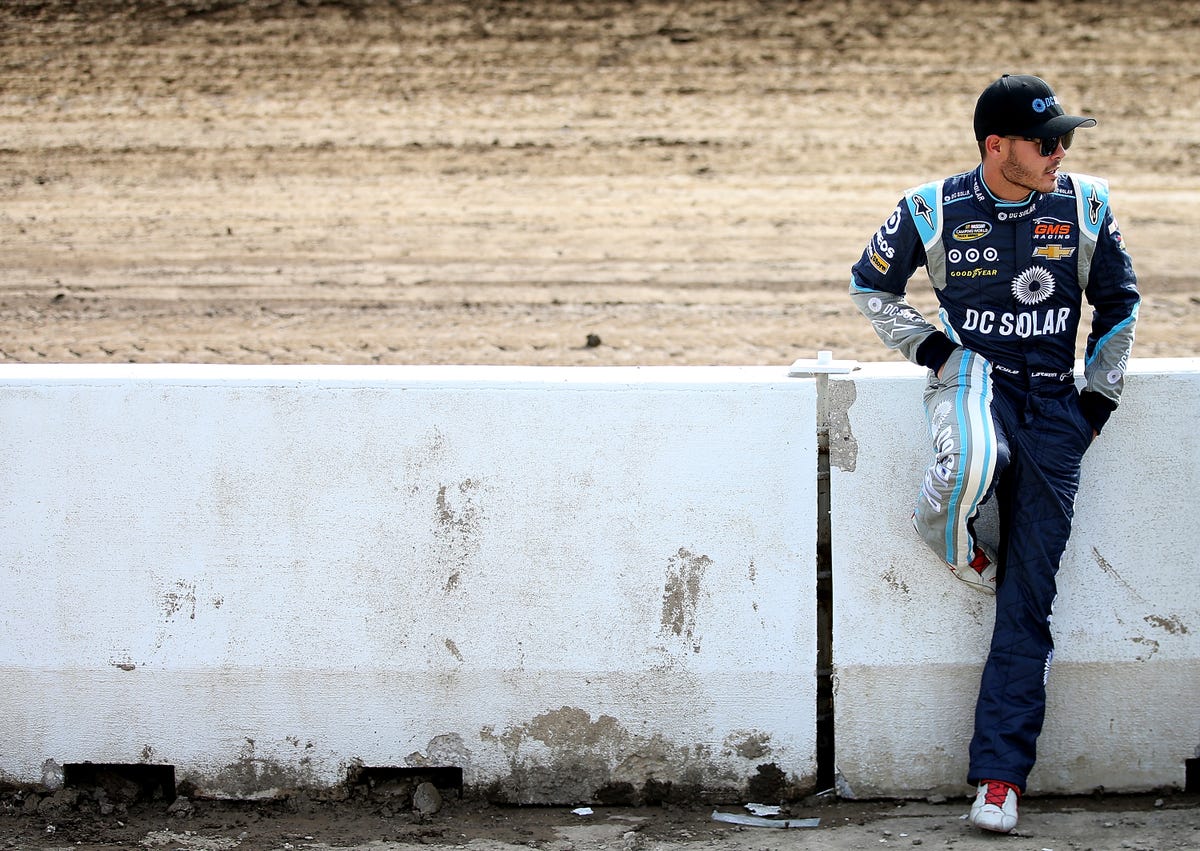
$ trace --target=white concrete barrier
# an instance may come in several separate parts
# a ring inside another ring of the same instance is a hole
[[[1049,682],[1048,715],[1030,788],[1034,792],[1137,791],[1185,784],[1185,762],[1200,756],[1200,598],[1196,557],[1200,508],[1200,360],[1133,361],[1121,407],[1086,456],[1072,537],[1061,568],[1054,626],[1057,647]],[[993,620],[992,601],[952,579],[917,539],[908,520],[928,457],[921,401],[925,371],[903,364],[874,364],[832,383],[831,483],[834,538],[834,638],[837,765],[851,788],[859,796],[901,796],[964,791],[975,696]]]
[[[45,768],[85,762],[166,764],[206,794],[248,795],[297,786],[335,786],[355,767],[461,767],[465,782],[517,803],[575,803],[671,783],[677,788],[738,788],[781,775],[802,789],[816,774],[816,416],[815,384],[775,368],[236,367],[232,366],[0,366],[0,741],[0,781],[38,782]],[[1131,791],[1184,784],[1185,761],[1200,756],[1200,604],[1192,558],[1200,483],[1200,361],[1134,361],[1122,407],[1088,455],[1056,613],[1057,652],[1034,792]],[[856,795],[902,796],[962,791],[975,690],[991,626],[990,601],[949,579],[915,539],[907,520],[924,462],[920,369],[876,363],[830,383],[837,765]]]
[[[166,764],[208,794],[249,795],[283,787],[337,785],[350,767],[458,766],[465,780],[515,802],[580,803],[621,784],[742,788],[766,767],[803,785],[815,772],[815,393],[812,381],[786,377],[786,368],[610,369],[158,366],[4,366],[0,375],[0,780],[37,782],[44,768],[84,762]]]

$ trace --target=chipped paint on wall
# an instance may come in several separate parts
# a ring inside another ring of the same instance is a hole
[[[289,761],[259,754],[257,740],[247,737],[239,749],[235,760],[221,767],[210,777],[199,775],[181,777],[209,794],[222,797],[250,798],[277,795],[283,790],[314,787],[320,785],[312,766],[312,760],[306,754]],[[313,748],[313,742],[302,743],[298,737],[289,737],[285,743],[303,752]]]
[[[770,755],[772,751],[769,734],[754,730],[733,731],[724,739],[724,747],[731,752],[745,759],[752,760],[760,760]]]
[[[857,468],[858,445],[851,428],[849,412],[857,397],[856,384],[852,381],[830,381],[827,386],[828,402],[826,406],[830,463],[845,472],[853,472]]]
[[[411,767],[427,767],[454,766],[462,769],[465,777],[471,777],[474,763],[473,752],[466,744],[462,736],[456,733],[446,733],[434,737],[430,740],[423,751],[414,751],[405,757],[405,765]]]
[[[721,754],[705,743],[681,744],[669,741],[660,732],[648,735],[634,734],[612,716],[601,714],[595,717],[579,707],[564,706],[498,732],[489,726],[479,734],[485,745],[500,746],[508,762],[509,774],[495,781],[488,792],[494,800],[515,804],[621,803],[638,804],[676,794],[685,797],[702,788],[737,795],[750,769],[741,761],[756,760],[770,753],[769,736],[752,730],[727,737]]]
[[[708,556],[695,554],[685,548],[680,548],[677,553],[669,558],[664,588],[661,623],[663,631],[682,638],[696,653],[700,652],[701,644],[697,631],[698,618],[697,611],[702,598],[705,574],[713,562]]]
[[[1151,615],[1144,617],[1144,621],[1173,635],[1188,634],[1188,628],[1177,615],[1173,614],[1169,616]]]
[[[168,621],[174,620],[176,615],[182,613],[189,619],[194,620],[196,615],[196,587],[195,583],[177,580],[162,594],[161,601],[162,608]]]
[[[464,572],[480,550],[480,538],[485,512],[481,503],[482,483],[475,479],[467,478],[455,484],[439,486],[435,495],[433,533],[440,552],[438,561],[446,571],[446,577],[442,585],[443,593],[452,594],[460,588]]]

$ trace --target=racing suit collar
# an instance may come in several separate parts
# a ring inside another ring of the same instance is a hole
[[[995,196],[987,185],[983,177],[983,167],[981,163],[973,172],[972,183],[972,191],[979,204],[994,215],[997,220],[1004,221],[1023,219],[1034,213],[1043,194],[1032,190],[1027,197],[1019,201],[1005,201]]]

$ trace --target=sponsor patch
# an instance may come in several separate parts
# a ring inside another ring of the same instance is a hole
[[[1043,258],[1050,260],[1058,260],[1072,257],[1076,249],[1073,247],[1068,247],[1061,244],[1047,244],[1049,245],[1038,246],[1034,248],[1032,256]]]
[[[1014,297],[1021,305],[1031,306],[1041,303],[1051,296],[1055,290],[1055,279],[1049,271],[1041,267],[1033,266],[1024,270],[1012,281],[1011,290]]]
[[[1010,212],[1006,211],[1002,211],[997,213],[996,217],[998,221],[1017,221],[1025,218],[1031,215],[1036,209],[1036,205],[1028,205],[1022,209]]]
[[[1109,233],[1113,238],[1118,248],[1122,251],[1126,251],[1126,247],[1121,233],[1114,217],[1108,229]]]
[[[952,264],[957,265],[964,262],[971,264],[979,263],[981,259],[993,263],[998,262],[999,254],[997,248],[988,246],[982,252],[977,248],[973,247],[963,250],[956,248],[951,248],[947,253],[947,260]]]
[[[983,221],[971,221],[959,225],[954,231],[952,236],[954,240],[962,242],[968,242],[980,239],[988,235],[992,228],[990,223]]]
[[[995,277],[999,275],[999,268],[987,268],[978,266],[970,269],[957,269],[949,271],[949,277],[956,278],[968,278]]]
[[[889,243],[882,232],[877,232],[874,238],[875,250],[880,254],[889,260],[894,259],[895,250]]]
[[[1096,188],[1092,186],[1087,198],[1089,222],[1094,226],[1098,224],[1100,213],[1104,206],[1104,202],[1097,193]]]
[[[869,260],[873,267],[882,274],[886,274],[890,268],[890,264],[876,251],[871,251],[870,253]]]
[[[1047,217],[1043,218],[1035,219],[1033,223],[1033,237],[1066,237],[1071,236],[1073,225],[1069,222]]]

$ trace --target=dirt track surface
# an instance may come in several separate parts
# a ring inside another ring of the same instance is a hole
[[[0,362],[648,364],[783,364],[823,349],[862,360],[892,360],[845,296],[848,268],[906,186],[973,166],[970,115],[977,92],[1001,71],[1036,72],[1050,79],[1070,110],[1099,116],[1099,127],[1081,132],[1065,167],[1108,177],[1144,295],[1135,356],[1200,356],[1200,283],[1194,255],[1200,205],[1200,7],[1197,3],[864,2],[463,2],[233,0],[7,0],[0,13]],[[913,301],[929,311],[928,285],[918,280]]]

